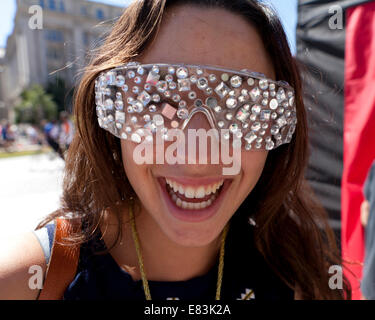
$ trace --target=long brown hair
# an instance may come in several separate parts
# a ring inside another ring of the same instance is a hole
[[[128,201],[129,197],[136,197],[123,169],[120,140],[98,126],[95,107],[94,82],[99,73],[132,60],[145,49],[155,37],[162,21],[163,15],[170,6],[180,4],[189,4],[207,7],[221,7],[240,15],[256,27],[273,62],[277,80],[284,80],[290,83],[295,89],[298,124],[291,143],[270,151],[262,174],[256,186],[236,214],[254,218],[257,225],[255,229],[255,245],[270,266],[291,289],[299,288],[302,299],[342,299],[351,297],[349,285],[344,277],[344,290],[331,290],[328,285],[329,281],[328,269],[330,265],[341,265],[334,235],[327,222],[326,212],[314,198],[304,178],[304,173],[308,157],[308,136],[306,114],[302,96],[301,82],[296,62],[291,54],[285,34],[277,15],[265,5],[255,0],[146,0],[133,2],[115,24],[110,34],[87,68],[75,94],[74,113],[76,119],[77,131],[66,157],[66,165],[61,208],[47,217],[38,227],[41,227],[58,216],[65,216],[71,213],[85,219],[85,227],[79,235],[81,241],[87,240],[95,233],[106,209],[111,208],[119,221],[118,234],[113,246],[121,236],[121,227],[122,219],[120,207]]]

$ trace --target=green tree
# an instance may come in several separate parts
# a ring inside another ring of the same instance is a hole
[[[62,78],[57,77],[49,81],[46,88],[46,92],[51,95],[53,99],[57,105],[59,114],[62,111],[70,111],[71,107],[73,93],[73,89],[69,90],[65,82]]]
[[[46,93],[42,86],[38,85],[34,85],[29,88],[24,90],[21,94],[21,102],[15,107],[16,117],[16,123],[23,123],[40,124],[41,120],[45,119],[50,120],[57,118],[57,104],[53,101],[52,96]]]

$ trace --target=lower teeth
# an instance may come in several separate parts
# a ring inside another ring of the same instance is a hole
[[[202,202],[196,203],[188,202],[184,201],[179,198],[171,191],[169,193],[172,199],[178,207],[182,208],[183,209],[194,210],[198,210],[203,209],[208,207],[214,202],[217,197],[217,195],[216,194],[212,196],[209,200]]]

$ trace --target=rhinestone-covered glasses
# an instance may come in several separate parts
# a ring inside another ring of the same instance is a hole
[[[283,81],[275,81],[268,79],[262,74],[245,69],[239,71],[210,66],[183,64],[141,64],[137,62],[130,62],[123,66],[101,73],[95,82],[96,108],[99,125],[118,137],[140,143],[147,134],[151,135],[160,129],[166,137],[169,129],[184,129],[195,114],[199,112],[206,116],[212,128],[221,129],[229,129],[225,139],[229,139],[231,134],[243,140],[243,144],[246,150],[271,150],[281,145],[291,141],[297,122],[294,90],[289,84]]]

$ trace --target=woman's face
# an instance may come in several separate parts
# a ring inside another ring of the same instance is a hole
[[[127,177],[142,203],[145,219],[151,219],[171,241],[183,246],[204,246],[216,239],[226,224],[257,183],[261,175],[268,153],[267,151],[241,151],[241,167],[239,173],[234,175],[223,175],[223,165],[208,164],[164,165],[152,164],[137,165],[133,158],[133,152],[136,144],[128,140],[121,140],[123,163]],[[243,18],[223,9],[209,9],[186,5],[169,8],[157,37],[142,55],[135,59],[142,63],[184,63],[219,66],[236,70],[247,69],[263,73],[270,78],[274,78],[274,71],[259,35],[254,27]],[[204,114],[198,113],[191,120],[185,130],[202,128],[207,130],[211,128]],[[209,143],[207,153],[209,163],[211,151]]]

